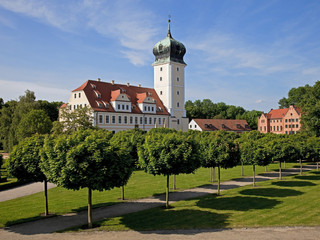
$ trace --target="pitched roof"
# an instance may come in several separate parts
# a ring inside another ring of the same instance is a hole
[[[289,110],[291,108],[286,108],[282,109],[271,109],[269,113],[267,115],[268,118],[271,119],[276,119],[283,118]],[[301,109],[297,107],[296,109],[293,105],[292,107],[294,107],[292,108],[296,110],[298,114],[301,114]]]
[[[224,119],[193,119],[199,126],[203,131],[213,131],[217,130],[236,131],[236,132],[243,131],[249,131],[253,130],[248,126],[248,123],[244,120]]]
[[[142,113],[138,106],[141,101],[141,96],[148,96],[152,97],[155,101],[157,112],[155,112],[159,115],[169,115],[169,113],[163,104],[154,88],[147,88],[135,86],[119,84],[110,83],[99,81],[92,80],[88,80],[83,84],[71,92],[74,92],[83,90],[93,110],[103,112],[115,112],[111,103],[112,101],[116,100],[120,93],[126,94],[131,101],[132,108],[130,113],[136,113],[140,114]],[[100,95],[99,99],[97,95],[97,91]],[[103,106],[104,107],[99,107],[99,103]],[[108,104],[108,108],[105,107],[105,104]]]

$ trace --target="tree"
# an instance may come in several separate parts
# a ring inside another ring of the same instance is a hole
[[[217,154],[216,158],[215,159],[216,165],[218,168],[218,190],[217,195],[220,195],[220,168],[222,168],[226,169],[234,167],[239,163],[240,157],[239,146],[237,142],[234,140],[239,137],[236,133],[220,130],[216,132],[216,136],[211,140],[214,141],[214,142]]]
[[[68,189],[78,190],[81,188],[88,188],[88,227],[92,228],[92,190],[100,190],[98,191],[108,190],[126,184],[132,172],[132,162],[127,151],[120,149],[118,145],[113,145],[110,140],[112,136],[111,132],[104,130],[80,130],[69,135],[61,135],[54,138],[47,138],[45,142],[43,158],[42,159],[42,167],[46,175],[50,180],[58,185]]]
[[[288,135],[282,135],[270,134],[269,137],[268,142],[270,154],[273,162],[279,161],[279,178],[281,181],[282,177],[282,172],[281,163],[287,160],[291,160],[296,158],[297,154],[297,150],[292,142],[289,140]]]
[[[144,131],[143,131],[139,129],[131,129],[133,130],[121,131],[120,131],[113,135],[111,139],[112,144],[114,145],[118,145],[120,150],[123,150],[129,152],[128,157],[132,164],[130,168],[132,171],[137,168],[139,158],[138,157],[138,148],[143,144],[144,140]],[[122,187],[121,185],[122,190],[121,199],[125,201],[124,190],[125,183],[123,183]]]
[[[215,174],[216,160],[218,153],[215,143],[216,142],[212,140],[217,136],[215,136],[215,132],[209,132],[211,133],[205,132],[201,132],[201,134],[199,137],[200,149],[199,154],[201,161],[201,166],[205,168],[210,168],[210,181],[213,182],[215,178]]]
[[[42,110],[36,110],[32,109],[32,110],[28,112],[25,116],[23,116],[20,122],[16,131],[17,138],[19,141],[27,137],[30,137],[35,134],[49,134],[52,127],[52,123],[50,119],[46,113]]]
[[[192,173],[200,166],[200,162],[197,155],[196,146],[196,142],[192,138],[188,137],[181,133],[159,133],[157,134],[147,134],[144,143],[141,147],[139,151],[139,163],[142,168],[148,173],[155,175],[161,175],[166,176],[167,180],[166,193],[166,208],[169,208],[169,175],[177,175],[183,173]]]
[[[59,107],[64,103],[62,102],[49,102],[45,100],[38,100],[39,108],[40,109],[46,112],[46,113],[49,117],[52,122],[57,121],[59,116]]]
[[[43,147],[44,141],[44,135],[34,135],[33,137],[24,139],[16,146],[14,148],[10,155],[8,162],[8,172],[12,175],[21,180],[27,181],[44,182],[45,207],[45,216],[49,215],[48,214],[48,206],[47,183],[47,179],[40,167],[41,156],[40,152]]]
[[[0,156],[0,171],[3,163],[3,157],[1,153]],[[1,178],[1,170],[0,172],[0,180]]]
[[[253,167],[253,187],[255,187],[255,167],[256,165],[261,166],[266,166],[271,163],[270,162],[271,160],[268,154],[268,152],[265,146],[258,140],[251,140],[251,139],[242,143],[240,147],[241,157],[242,161],[247,164],[251,164]]]
[[[55,135],[64,133],[69,134],[70,134],[78,130],[95,129],[96,129],[93,125],[93,121],[94,121],[92,109],[88,107],[83,107],[85,108],[80,108],[73,110],[66,108],[61,109],[60,121],[53,122],[53,126],[52,133]]]
[[[307,148],[309,149],[308,153],[307,158],[313,160],[311,161],[316,161],[317,165],[317,171],[319,170],[319,166],[320,150],[320,138],[318,137],[313,136],[309,137],[306,143],[308,147]]]

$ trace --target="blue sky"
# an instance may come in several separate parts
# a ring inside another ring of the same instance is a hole
[[[0,0],[0,95],[4,100],[17,99],[27,89],[34,91],[38,99],[45,99],[49,101],[68,101],[71,91],[79,86],[88,79],[100,78],[108,82],[112,80],[118,83],[153,87],[153,69],[151,65],[154,60],[152,49],[154,44],[166,37],[168,13],[172,16],[171,31],[174,38],[184,43],[187,49],[185,57],[186,66],[186,100],[192,100],[208,98],[215,102],[222,102],[243,107],[249,110],[255,109],[267,112],[272,108],[277,108],[279,99],[285,96],[291,88],[308,84],[313,85],[320,77],[320,0],[276,0],[201,0],[197,1],[185,0],[140,1],[76,0]]]

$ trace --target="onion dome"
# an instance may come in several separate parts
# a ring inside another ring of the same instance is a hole
[[[183,64],[186,64],[183,59],[183,57],[186,53],[186,49],[184,45],[180,42],[174,39],[171,34],[170,27],[170,18],[168,21],[168,33],[166,38],[160,41],[154,45],[153,49],[153,53],[155,56],[155,62],[152,64],[154,65],[163,63],[176,62]]]

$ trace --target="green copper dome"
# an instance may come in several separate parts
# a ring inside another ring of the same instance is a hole
[[[153,48],[153,53],[155,56],[155,61],[153,65],[160,63],[177,62],[182,64],[186,64],[183,59],[184,56],[186,52],[186,49],[184,45],[180,42],[172,38],[172,36],[170,30],[170,21],[169,19],[168,32],[167,37],[164,39],[155,44]]]

